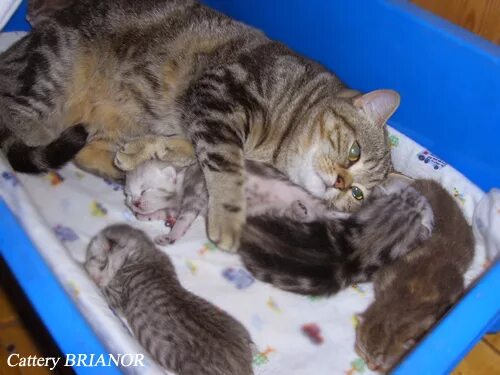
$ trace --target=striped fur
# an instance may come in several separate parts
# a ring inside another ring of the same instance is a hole
[[[417,180],[411,185],[427,199],[434,212],[434,229],[430,238],[412,251],[381,270],[374,276],[375,300],[359,318],[360,322],[356,330],[356,351],[366,362],[370,369],[387,373],[402,358],[451,307],[464,292],[464,274],[472,262],[474,254],[474,238],[472,229],[468,224],[456,200],[437,182],[430,180]]]
[[[48,144],[66,128],[78,123],[86,123],[93,140],[77,157],[78,164],[94,172],[117,178],[122,174],[112,165],[113,156],[121,144],[150,135],[185,137],[193,143],[209,191],[208,236],[221,247],[230,250],[237,249],[246,209],[244,195],[244,158],[270,163],[317,197],[326,199],[331,206],[344,211],[355,211],[360,204],[351,193],[354,185],[366,195],[386,177],[392,165],[384,124],[400,103],[398,94],[389,90],[379,90],[361,96],[346,88],[338,78],[322,66],[295,53],[285,46],[269,39],[260,31],[233,20],[192,0],[80,0],[58,10],[36,23],[34,31],[0,56],[0,109],[9,113],[12,118],[8,126],[29,145]],[[356,141],[360,145],[361,155],[358,161],[348,161],[349,150]],[[100,152],[87,152],[87,148],[101,150],[96,144],[107,146]],[[224,207],[239,207],[238,212],[228,210]]]
[[[198,215],[206,215],[208,203],[208,193],[199,164],[193,164],[188,167],[175,169],[170,163],[150,159],[126,175],[125,193],[127,204],[139,220],[163,220],[172,228],[169,233],[155,238],[155,243],[161,245],[172,244],[184,235]],[[248,208],[246,214],[250,216],[269,215],[307,222],[327,217],[332,218],[345,217],[349,214],[332,211],[322,200],[314,197],[298,185],[292,183],[281,173],[272,167],[263,163],[245,160],[245,194]],[[239,207],[225,207],[230,211],[238,211]]]
[[[376,188],[371,197],[358,211],[347,218],[330,219],[307,223],[288,221],[265,216],[249,218],[243,232],[242,243],[239,252],[244,264],[256,278],[290,292],[312,295],[331,295],[354,283],[368,281],[379,268],[406,254],[429,236],[432,230],[433,213],[426,199],[411,187],[404,187],[402,191],[388,191],[381,188]]]
[[[39,146],[28,146],[20,139],[15,136],[8,127],[0,128],[0,146],[14,170],[26,173],[37,173],[46,172],[52,169],[58,169],[73,158],[87,143],[87,139],[88,133],[83,125],[78,124],[65,130],[55,139],[47,145]]]
[[[90,275],[101,289],[111,306],[123,314],[137,339],[156,361],[166,369],[180,375],[198,375],[203,374],[226,375],[252,375],[252,341],[246,329],[232,317],[208,302],[184,289],[179,282],[173,266],[168,256],[155,248],[153,244],[143,232],[126,225],[114,225],[103,230],[91,242],[88,249],[85,266]]]

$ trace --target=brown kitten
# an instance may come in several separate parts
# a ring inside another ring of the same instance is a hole
[[[402,358],[449,309],[464,292],[463,274],[472,262],[474,249],[474,239],[471,229],[454,199],[436,182],[428,180],[418,180],[411,185],[425,196],[431,205],[434,213],[434,230],[430,239],[414,250],[378,272],[374,281],[376,300],[360,317],[360,322],[356,331],[356,351],[366,362],[370,369],[386,372],[399,362]]]

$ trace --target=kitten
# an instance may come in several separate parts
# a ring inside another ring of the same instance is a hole
[[[427,199],[404,181],[390,179],[385,187],[381,185],[373,190],[372,194],[358,211],[347,218],[325,219],[304,223],[265,216],[249,218],[244,228],[241,247],[238,252],[248,270],[259,280],[270,283],[281,289],[296,293],[311,295],[330,295],[351,284],[368,281],[379,268],[406,254],[431,235],[433,224],[433,213]]]
[[[158,160],[150,160],[142,164],[134,170],[126,174],[124,191],[126,197],[125,201],[127,205],[134,213],[139,220],[152,220],[173,221],[178,214],[181,202],[183,178],[184,173],[178,173],[172,165]]]
[[[226,251],[237,249],[246,215],[244,159],[249,159],[269,163],[317,197],[327,200],[331,206],[344,211],[355,211],[365,196],[388,175],[391,165],[385,123],[399,105],[399,94],[390,90],[379,90],[356,96],[333,74],[320,65],[299,55],[280,43],[269,39],[260,31],[236,21],[193,0],[78,0],[51,12],[46,9],[48,16],[36,23],[32,32],[0,55],[0,129],[9,128],[17,137],[35,145],[47,144],[70,125],[85,123],[93,137],[74,159],[82,168],[114,178],[122,177],[113,160],[118,149],[117,162],[128,171],[153,154],[176,149],[178,137],[193,142],[209,193],[208,210],[208,236]],[[159,137],[171,137],[164,143]]]
[[[168,256],[157,249],[143,232],[126,225],[114,225],[105,229],[92,239],[86,256],[85,267],[90,275],[103,292],[110,305],[124,315],[135,336],[156,361],[167,369],[181,375],[198,375],[202,374],[239,375],[253,374],[252,365],[252,341],[246,329],[233,318],[208,302],[184,289],[179,282],[174,268]]]
[[[454,199],[436,182],[428,180],[415,181],[411,186],[426,197],[434,212],[434,229],[431,237],[411,252],[379,271],[375,276],[374,281],[376,300],[360,317],[360,322],[356,331],[356,350],[372,370],[389,371],[424,335],[446,312],[458,299],[464,291],[464,282],[463,275],[472,262],[474,249],[474,239],[471,229]]]
[[[139,220],[165,220],[172,228],[168,234],[158,236],[154,241],[160,245],[171,244],[184,235],[198,215],[206,215],[209,198],[202,171],[197,163],[177,171],[168,163],[156,160],[146,161],[127,174],[125,188],[126,202],[129,207],[136,215]],[[308,193],[301,187],[292,183],[281,173],[268,165],[251,161],[245,161],[246,177],[246,184],[247,216],[256,216],[265,214],[280,217],[286,217],[303,222],[307,222],[322,218],[328,218],[332,219],[349,216],[347,214],[336,212],[330,209],[320,200]]]
[[[28,0],[27,16],[26,18],[33,28],[45,20],[50,19],[53,15],[57,11],[70,6],[74,0]]]

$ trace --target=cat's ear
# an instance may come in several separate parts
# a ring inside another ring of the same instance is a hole
[[[168,166],[162,169],[163,176],[164,174],[168,180],[174,184],[176,183],[177,173],[174,167],[170,166]]]
[[[400,105],[400,96],[395,90],[387,90],[376,90],[357,97],[353,101],[354,106],[361,110],[369,117],[373,120],[376,125],[383,126]]]

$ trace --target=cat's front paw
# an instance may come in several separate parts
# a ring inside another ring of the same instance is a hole
[[[236,252],[239,248],[242,230],[245,220],[245,215],[242,209],[236,212],[231,212],[231,210],[209,210],[208,221],[208,238],[217,245],[220,249],[231,252]]]
[[[182,138],[163,138],[157,142],[156,153],[156,157],[161,160],[168,162],[177,167],[185,167],[191,165],[196,161],[194,149],[190,141]]]
[[[131,141],[123,145],[116,153],[114,160],[114,164],[120,169],[124,171],[130,171],[136,168],[140,164],[149,159],[155,154],[150,152],[149,152],[147,147],[148,143],[144,140],[140,139],[140,140]]]

